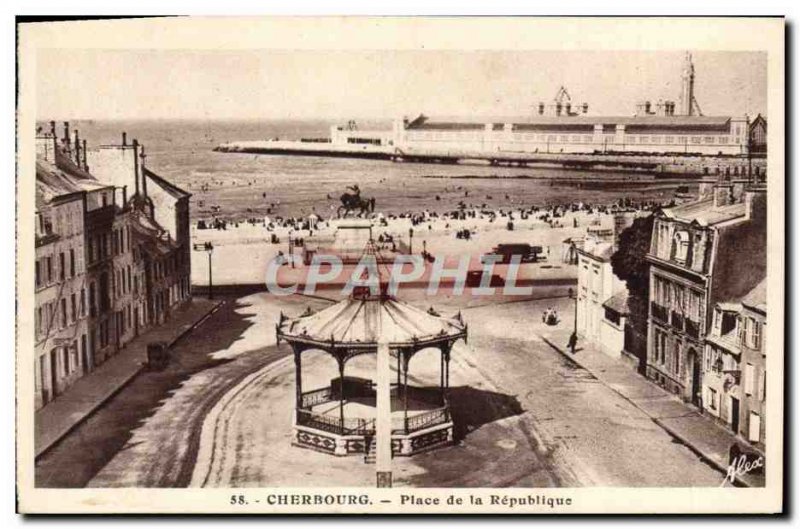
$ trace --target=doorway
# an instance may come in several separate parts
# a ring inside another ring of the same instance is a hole
[[[57,362],[58,364],[57,355],[57,351],[59,351],[55,348],[50,351],[50,368],[51,390],[51,398],[55,398],[58,394],[57,373]]]
[[[739,430],[740,420],[739,414],[740,408],[740,403],[738,398],[731,397],[731,404],[730,408],[731,418],[731,428],[733,432],[738,434]]]
[[[691,376],[691,402],[696,406],[701,406],[701,370],[700,359],[695,349],[694,348],[690,348],[687,355],[687,359],[689,363]]]

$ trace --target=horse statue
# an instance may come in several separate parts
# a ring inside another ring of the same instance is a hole
[[[365,216],[366,214],[374,212],[375,206],[375,198],[362,198],[360,195],[348,193],[341,194],[340,200],[342,205],[337,210],[337,216],[340,218],[346,217],[350,212],[358,212],[356,216],[360,217]]]

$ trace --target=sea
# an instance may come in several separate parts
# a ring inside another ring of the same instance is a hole
[[[443,165],[309,156],[269,155],[214,152],[214,147],[225,142],[275,139],[328,138],[330,127],[341,123],[323,120],[226,121],[222,120],[83,120],[70,122],[70,127],[87,140],[91,166],[91,151],[102,145],[119,144],[124,131],[129,142],[135,138],[144,146],[148,168],[192,194],[191,217],[195,220],[216,217],[231,220],[271,217],[306,216],[314,213],[324,218],[334,215],[347,186],[358,185],[363,197],[375,197],[376,211],[391,214],[452,210],[463,204],[468,207],[499,209],[574,203],[609,204],[621,200],[666,202],[673,197],[677,183],[660,181],[649,175],[546,168],[493,167],[486,165]],[[365,128],[390,128],[390,122],[377,121],[360,124]],[[64,127],[59,123],[56,127],[60,134]]]

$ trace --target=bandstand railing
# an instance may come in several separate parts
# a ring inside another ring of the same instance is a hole
[[[342,421],[339,417],[330,415],[313,413],[307,410],[297,409],[297,424],[303,426],[340,435],[373,435],[375,432],[375,420],[362,418],[346,418]]]
[[[328,387],[322,388],[304,393],[301,396],[300,407],[304,409],[310,408],[316,405],[331,401],[332,399],[332,390],[330,386]]]

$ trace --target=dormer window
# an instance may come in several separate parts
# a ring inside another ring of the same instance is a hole
[[[683,265],[687,260],[689,249],[689,235],[687,231],[677,231],[673,237],[671,253],[673,260]]]

